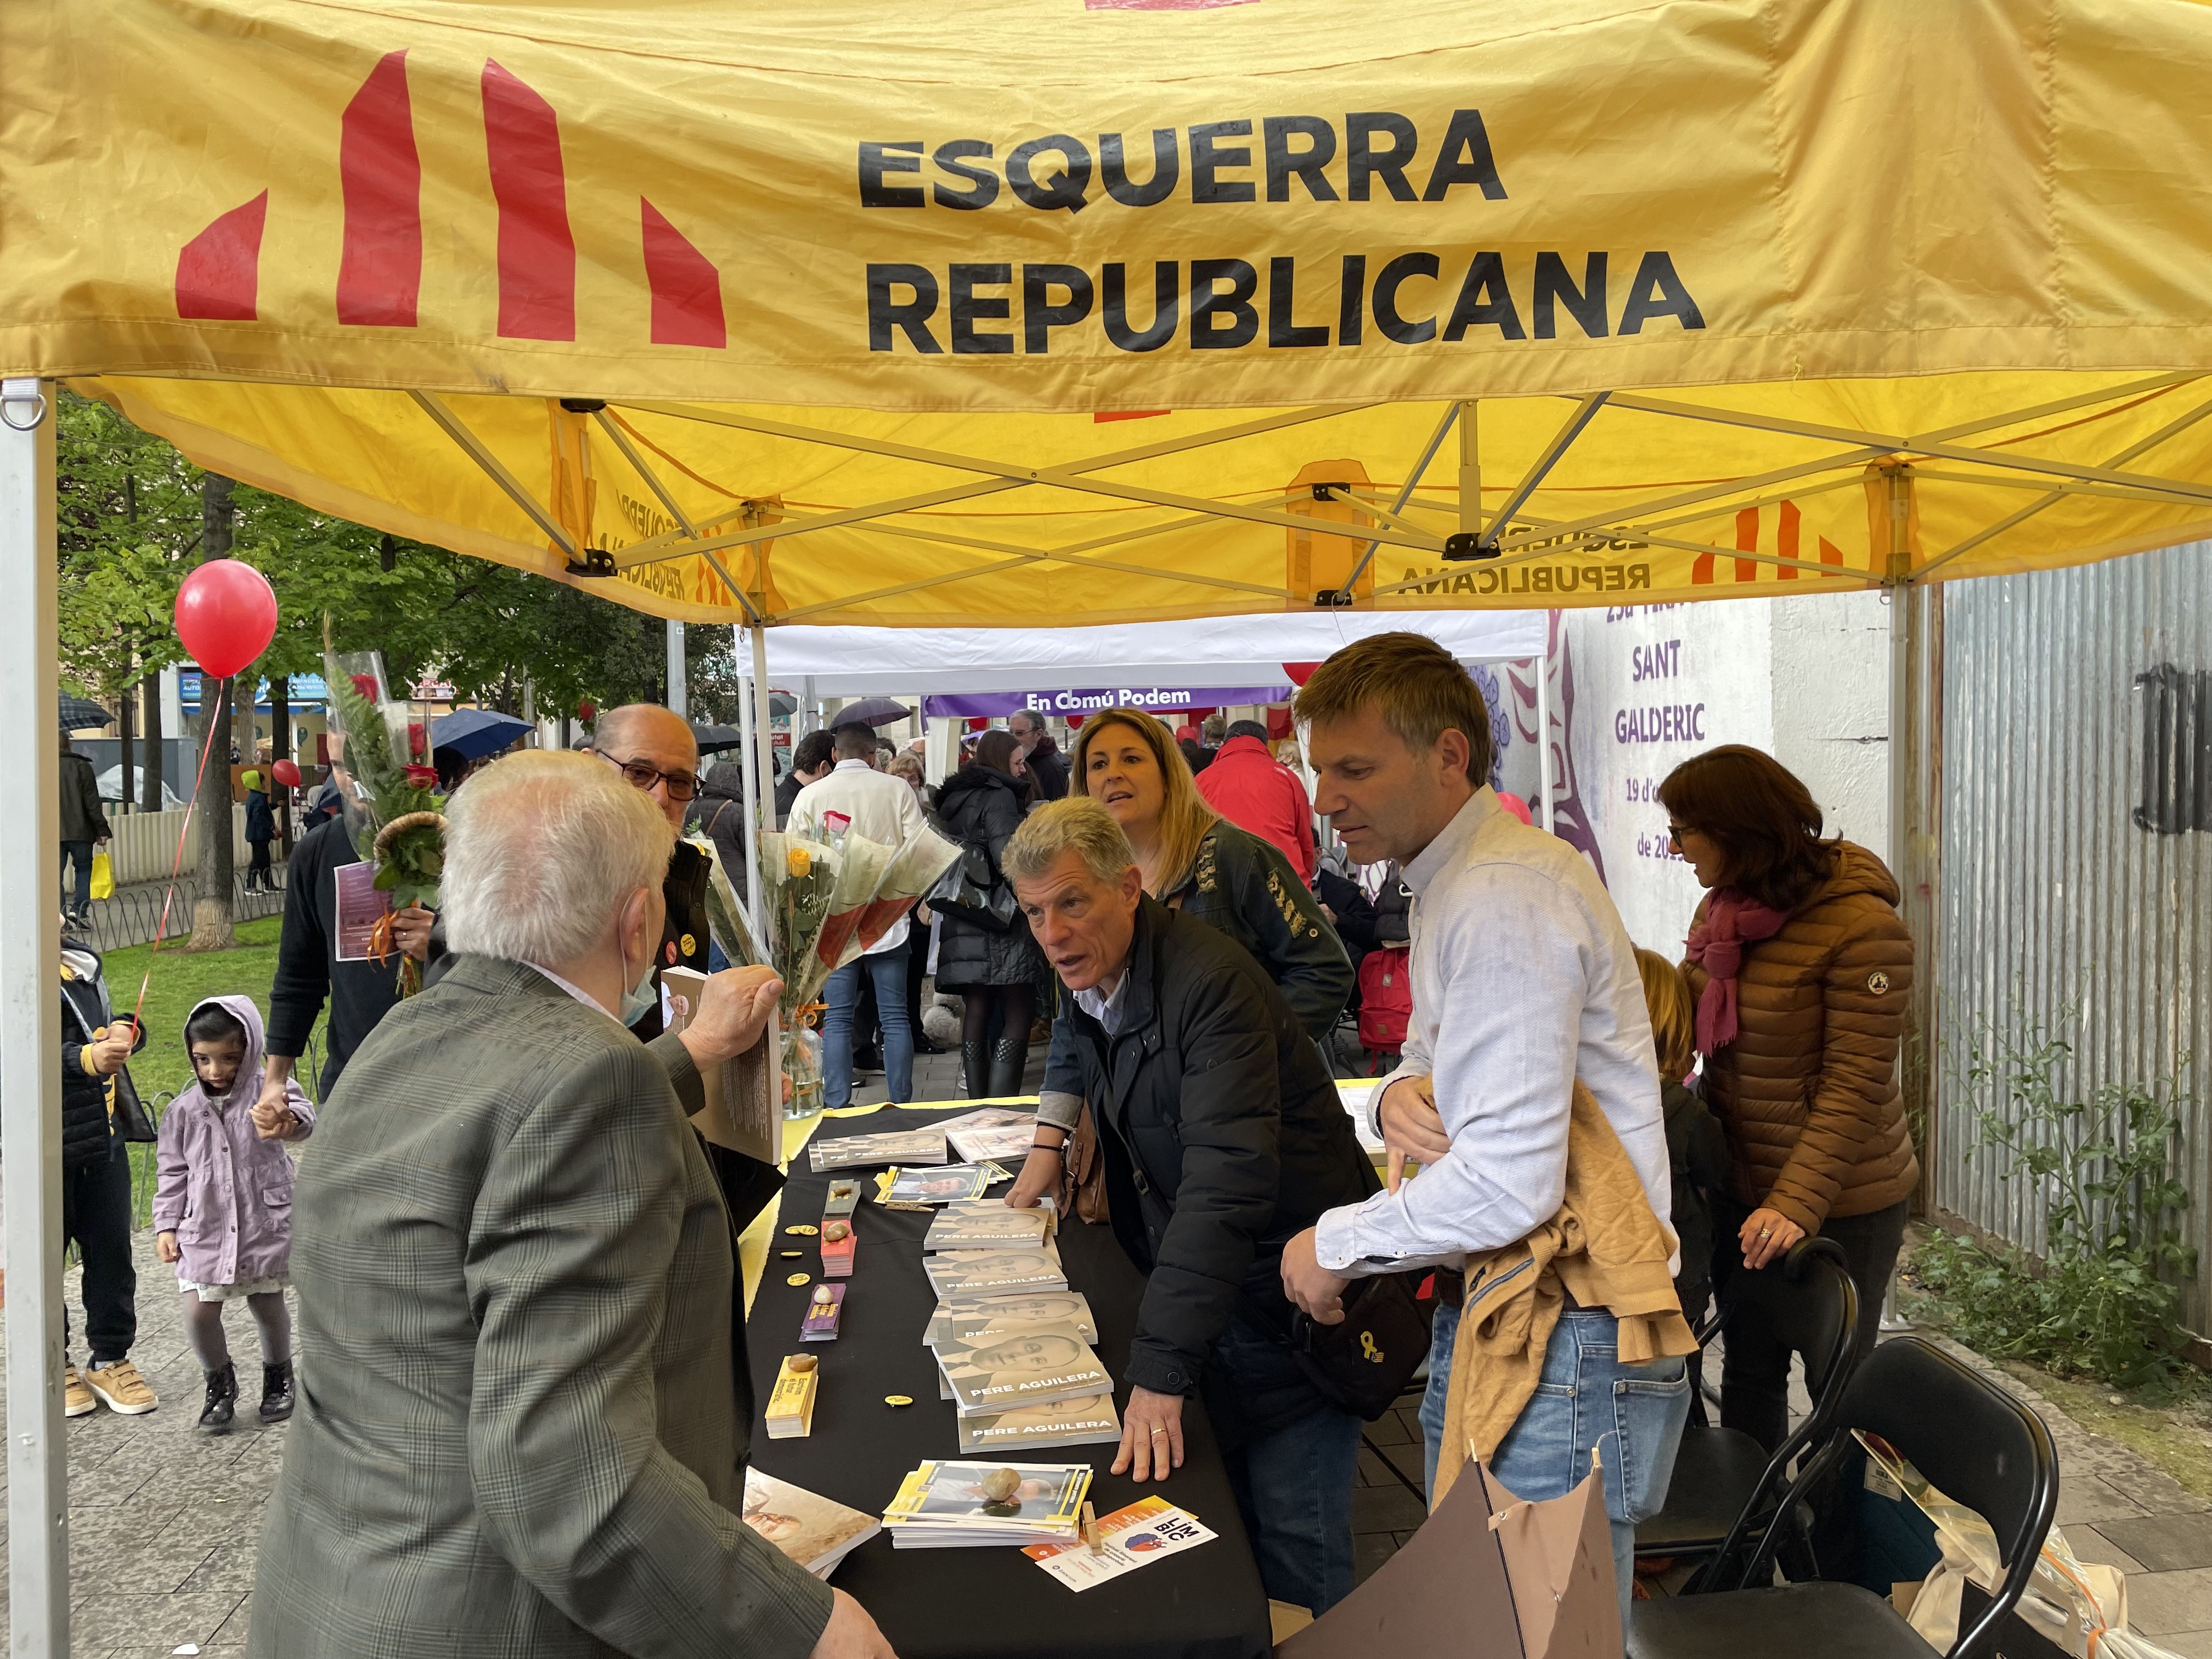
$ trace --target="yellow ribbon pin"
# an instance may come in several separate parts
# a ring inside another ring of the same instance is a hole
[[[1372,1333],[1363,1331],[1361,1334],[1361,1348],[1363,1356],[1372,1363],[1382,1364],[1385,1357],[1382,1352],[1376,1347]]]

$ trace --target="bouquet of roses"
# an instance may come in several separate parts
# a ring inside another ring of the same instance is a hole
[[[398,953],[398,990],[404,998],[421,988],[421,965],[395,946],[391,932],[397,910],[413,905],[437,908],[443,859],[443,798],[435,793],[436,770],[414,762],[405,705],[388,696],[380,653],[352,653],[342,658],[331,649],[326,617],[325,666],[333,726],[344,739],[343,764],[359,787],[357,799],[345,803],[349,830],[360,859],[375,866],[374,886],[391,897],[392,906],[377,922],[369,952],[380,963]]]

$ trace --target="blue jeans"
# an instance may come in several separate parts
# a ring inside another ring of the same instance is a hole
[[[69,878],[71,863],[75,866],[74,900],[70,908],[71,915],[88,912],[94,845],[90,840],[61,842],[62,872],[65,881]]]
[[[860,957],[834,972],[824,984],[825,1009],[823,1021],[824,1104],[832,1109],[850,1104],[854,1075],[853,1030],[855,1007],[860,1000],[863,970],[872,976],[882,1032],[888,1097],[894,1103],[905,1103],[912,1098],[914,1042],[904,996],[908,954],[902,946]]]
[[[1325,1407],[1226,1453],[1224,1460],[1268,1596],[1322,1614],[1351,1592],[1355,1577],[1351,1498],[1357,1481],[1361,1421],[1352,1415]],[[1240,1320],[1234,1319],[1215,1351],[1215,1358],[1243,1393],[1289,1382],[1303,1384],[1303,1376],[1286,1346],[1269,1340]]]
[[[1549,1340],[1538,1391],[1498,1447],[1489,1466],[1500,1483],[1519,1498],[1534,1502],[1565,1494],[1587,1475],[1594,1452],[1602,1463],[1624,1636],[1631,1616],[1636,1525],[1663,1508],[1689,1404],[1691,1384],[1685,1360],[1679,1357],[1627,1365],[1616,1358],[1616,1320],[1604,1310],[1574,1310],[1563,1313]],[[1460,1309],[1439,1307],[1432,1335],[1430,1379],[1420,1412],[1431,1492]]]

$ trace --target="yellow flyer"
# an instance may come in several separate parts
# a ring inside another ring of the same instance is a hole
[[[1217,1535],[1193,1516],[1153,1495],[1097,1520],[1101,1548],[1096,1554],[1084,1540],[1025,1546],[1023,1553],[1074,1591],[1081,1592],[1165,1557],[1212,1540]]]

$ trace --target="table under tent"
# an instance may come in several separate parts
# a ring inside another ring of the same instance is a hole
[[[2206,258],[2212,8],[2141,0],[1929,6],[1911,0],[1408,0],[1382,11],[1309,0],[1237,4],[991,0],[950,19],[940,7],[489,4],[30,0],[0,9],[0,370],[1,681],[14,714],[0,750],[19,807],[0,821],[0,1146],[5,1159],[10,1610],[17,1652],[65,1652],[69,1602],[60,1383],[57,950],[46,833],[55,809],[54,383],[106,401],[204,465],[363,524],[520,568],[663,617],[747,628],[761,693],[772,634],[789,625],[1032,629],[1237,616],[1617,606],[1882,587],[1893,598],[1893,798],[1908,915],[1927,951],[1935,899],[1930,583],[2094,560],[2212,535],[2212,259]]]

